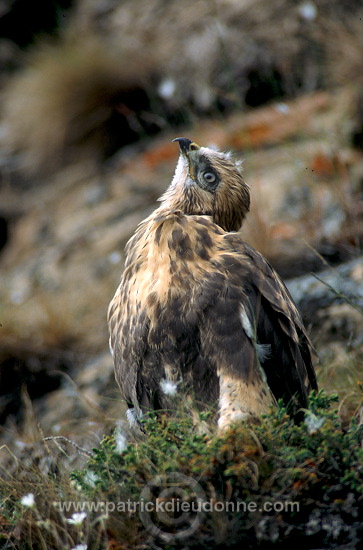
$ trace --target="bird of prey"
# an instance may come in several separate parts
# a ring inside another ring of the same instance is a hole
[[[174,176],[157,209],[139,225],[126,247],[126,260],[121,282],[108,308],[110,348],[114,358],[116,380],[129,407],[128,418],[139,419],[145,411],[170,408],[170,398],[164,384],[174,387],[178,384],[204,404],[217,406],[219,428],[223,429],[236,420],[254,417],[266,412],[281,397],[294,415],[307,405],[308,393],[317,386],[312,359],[313,349],[298,311],[285,285],[266,259],[243,240],[239,230],[249,209],[250,193],[241,173],[240,163],[234,162],[230,154],[200,146],[186,138],[178,138],[180,153]]]

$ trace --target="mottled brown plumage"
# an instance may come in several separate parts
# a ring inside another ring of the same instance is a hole
[[[219,406],[219,427],[226,427],[234,420],[264,413],[273,402],[282,397],[294,413],[306,405],[309,391],[317,387],[312,361],[312,348],[299,314],[285,285],[264,257],[245,242],[237,231],[249,209],[250,195],[238,165],[226,154],[199,146],[185,138],[178,138],[181,152],[173,180],[162,198],[160,207],[141,223],[126,247],[127,257],[121,283],[109,307],[110,347],[114,357],[116,378],[125,399],[138,419],[145,410],[167,408],[171,404],[161,385],[162,381],[183,382],[184,391],[195,394],[202,403]]]

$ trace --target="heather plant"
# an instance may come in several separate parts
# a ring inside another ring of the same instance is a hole
[[[39,467],[19,468],[17,480],[4,478],[2,486],[1,531],[0,539],[9,548],[67,548],[71,549],[132,548],[201,548],[236,547],[243,542],[250,548],[280,542],[288,545],[300,537],[308,537],[322,548],[334,548],[334,544],[348,544],[361,536],[363,475],[362,425],[355,416],[347,427],[343,425],[337,411],[338,397],[321,391],[311,393],[309,409],[300,425],[293,422],[281,402],[267,414],[254,422],[240,422],[219,433],[213,430],[213,412],[186,414],[182,406],[171,414],[146,414],[139,427],[131,430],[119,422],[112,434],[105,436],[100,445],[91,452],[85,464],[69,474],[56,468],[44,475]]]

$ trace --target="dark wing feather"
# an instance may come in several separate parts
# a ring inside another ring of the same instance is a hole
[[[225,261],[217,264],[219,275],[222,271],[222,277],[218,277],[218,285],[215,286],[213,274],[207,276],[204,284],[211,280],[214,285],[214,295],[213,302],[204,310],[201,325],[201,336],[202,350],[216,370],[222,366],[229,371],[231,375],[239,377],[247,383],[252,379],[255,371],[258,367],[255,350],[253,343],[244,333],[240,316],[241,303],[247,299],[239,282],[234,278],[229,277],[229,272],[223,273]],[[243,269],[243,265],[238,265],[239,269]],[[230,262],[228,268],[232,268]],[[203,293],[203,287],[199,292]],[[236,269],[234,274],[239,273]]]
[[[270,351],[262,364],[270,388],[276,399],[282,398],[286,404],[290,403],[295,411],[301,407],[306,407],[308,393],[313,389],[317,389],[317,385],[313,362],[314,350],[306,332],[300,315],[287,288],[281,279],[265,258],[241,239],[240,235],[233,235],[228,240],[235,255],[243,255],[246,259],[241,283],[253,314],[256,330],[256,339],[259,344],[267,344],[271,346]]]

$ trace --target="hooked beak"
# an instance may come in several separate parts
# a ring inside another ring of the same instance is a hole
[[[191,151],[195,151],[200,149],[199,145],[187,138],[180,137],[174,139],[173,142],[178,142],[179,144],[180,152],[185,156]]]

